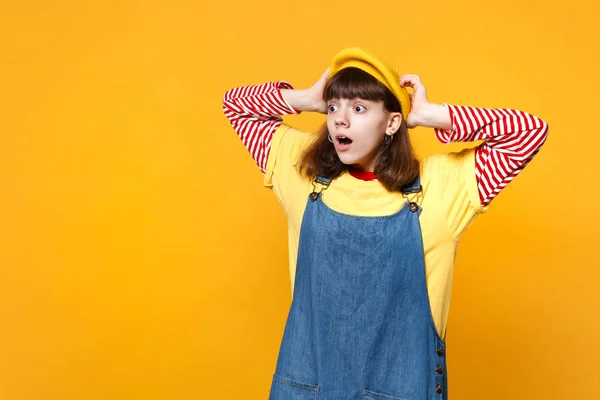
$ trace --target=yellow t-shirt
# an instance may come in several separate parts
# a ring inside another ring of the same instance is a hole
[[[459,240],[478,214],[486,212],[488,207],[480,204],[475,172],[474,147],[460,151],[434,155],[421,160],[420,178],[423,191],[419,199],[415,193],[408,198],[420,204],[423,209],[419,218],[421,225],[427,283],[432,315],[440,337],[445,338],[449,309],[454,262]],[[282,122],[274,133],[268,158],[263,185],[272,188],[287,217],[288,223],[289,267],[292,295],[293,291],[300,231],[302,219],[309,193],[313,191],[312,180],[300,175],[295,167],[303,150],[310,144],[316,134],[300,131]],[[390,192],[378,181],[363,181],[345,172],[330,183],[329,187],[323,191],[322,201],[329,207],[343,213],[362,216],[376,216],[389,215],[398,211],[406,201],[401,192]]]

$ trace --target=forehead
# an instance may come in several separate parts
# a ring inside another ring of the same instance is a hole
[[[328,102],[349,103],[354,103],[359,102],[363,103],[376,104],[383,104],[383,100],[370,100],[358,97],[354,97],[352,98],[332,98],[328,100]]]

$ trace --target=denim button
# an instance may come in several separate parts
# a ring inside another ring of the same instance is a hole
[[[444,354],[444,349],[443,347],[440,347],[436,348],[436,350],[437,354],[441,356],[442,355]]]
[[[436,387],[436,392],[438,393],[442,393],[443,389],[443,386],[440,384],[439,383]]]
[[[410,202],[408,206],[411,212],[414,212],[418,210],[418,206],[417,203],[413,202]]]
[[[434,369],[438,374],[442,374],[443,372],[443,366],[439,365],[435,368]]]

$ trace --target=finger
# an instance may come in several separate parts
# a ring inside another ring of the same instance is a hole
[[[319,79],[318,82],[325,82],[329,78],[329,74],[330,68],[329,66],[322,74]]]
[[[406,74],[402,76],[401,79],[404,78],[408,77],[412,77],[417,79],[420,80],[420,76],[416,74]]]
[[[400,86],[408,86],[406,85],[413,87],[421,82],[412,77],[405,77],[400,80]]]

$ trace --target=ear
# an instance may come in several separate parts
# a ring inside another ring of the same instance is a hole
[[[401,125],[402,121],[403,118],[401,113],[397,112],[393,112],[389,114],[388,123],[386,129],[386,134],[388,135],[392,135],[396,133],[399,129]]]

